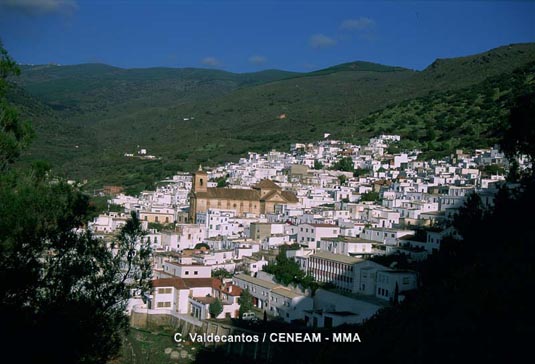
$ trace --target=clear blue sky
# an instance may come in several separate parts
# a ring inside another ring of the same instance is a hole
[[[180,67],[211,67],[240,72],[272,68],[300,71],[317,69],[349,61],[362,60],[422,70],[435,59],[474,54],[505,44],[535,41],[535,2],[494,2],[488,1],[466,2],[370,2],[348,1],[212,1],[180,1],[46,0],[0,0],[0,37],[10,53],[18,62],[38,64],[47,63],[74,64],[92,62],[100,62],[126,68],[159,66]]]

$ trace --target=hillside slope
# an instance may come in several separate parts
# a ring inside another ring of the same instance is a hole
[[[268,71],[249,74],[236,74],[214,70],[156,68],[139,70],[125,70],[103,65],[25,67],[19,83],[54,117],[40,117],[39,112],[31,118],[38,130],[38,136],[31,149],[29,159],[38,156],[51,160],[57,171],[71,178],[89,178],[93,186],[105,183],[124,184],[140,188],[179,169],[189,170],[198,163],[213,164],[236,159],[248,150],[264,151],[274,148],[285,148],[292,142],[317,140],[327,131],[337,138],[361,142],[381,131],[399,132],[406,138],[422,145],[425,150],[446,153],[455,147],[473,147],[491,144],[496,140],[491,131],[498,119],[491,119],[496,114],[503,120],[508,104],[500,98],[502,92],[517,93],[528,79],[532,68],[518,72],[527,74],[522,82],[515,76],[513,84],[509,80],[511,72],[535,61],[535,44],[519,44],[501,47],[477,55],[436,61],[421,72],[366,62],[352,62],[305,74],[286,73],[282,71]],[[141,161],[124,158],[123,153],[131,153],[141,146],[162,159],[155,161]],[[64,126],[60,153],[50,141],[58,137],[57,124]],[[417,115],[414,122],[408,115]]]

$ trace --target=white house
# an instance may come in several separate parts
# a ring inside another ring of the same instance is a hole
[[[340,236],[335,238],[322,238],[320,241],[320,250],[334,254],[357,256],[372,254],[372,248],[373,242],[369,240],[366,240],[358,238],[348,237],[344,237]]]
[[[379,298],[387,300],[393,300],[395,295],[396,287],[398,287],[398,294],[407,291],[417,289],[418,285],[418,277],[417,272],[400,270],[384,270],[377,272],[376,295]]]
[[[319,243],[322,238],[333,237],[337,237],[340,233],[340,229],[338,226],[329,224],[299,224],[297,232],[297,242],[302,245],[307,245],[308,248],[315,249],[319,247]]]

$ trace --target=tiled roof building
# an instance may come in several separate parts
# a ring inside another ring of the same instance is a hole
[[[208,174],[200,168],[194,175],[194,179],[192,191],[190,197],[190,218],[193,223],[198,212],[204,212],[210,209],[216,209],[235,210],[237,216],[241,216],[246,213],[263,214],[274,212],[275,205],[284,204],[295,204],[299,202],[294,192],[284,191],[276,184],[272,180],[265,179],[248,189],[212,188],[207,187]]]

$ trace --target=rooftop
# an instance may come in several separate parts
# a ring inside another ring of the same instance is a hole
[[[314,258],[314,257],[322,259],[330,260],[342,263],[349,264],[353,264],[358,263],[364,261],[363,259],[356,258],[354,257],[337,254],[328,253],[328,252],[319,251],[310,257]]]
[[[272,282],[260,279],[244,274],[238,274],[233,278],[242,280],[265,288],[272,289],[276,287],[277,287],[281,286]]]
[[[304,296],[301,294],[297,293],[285,288],[281,287],[277,287],[277,288],[272,289],[272,292],[279,295],[292,299],[294,298]]]
[[[321,240],[327,241],[338,242],[357,243],[374,243],[374,241],[369,240],[356,237],[343,236],[339,236],[337,237],[333,237],[321,238]]]

